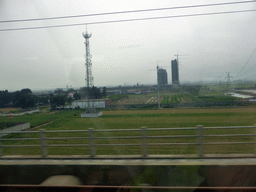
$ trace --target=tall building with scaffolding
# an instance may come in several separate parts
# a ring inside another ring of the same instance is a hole
[[[157,81],[158,85],[167,85],[168,83],[167,74],[166,70],[161,68],[158,66],[157,67]]]
[[[172,76],[172,85],[179,85],[179,68],[177,59],[171,61]]]

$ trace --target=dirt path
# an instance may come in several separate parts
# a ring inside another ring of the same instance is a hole
[[[38,126],[31,128],[30,128],[25,131],[32,131],[40,128],[47,125],[52,123],[60,119],[55,119],[55,120],[48,122],[44,124],[42,124]]]

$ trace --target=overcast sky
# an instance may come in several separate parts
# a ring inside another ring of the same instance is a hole
[[[148,84],[156,84],[156,69],[157,65],[167,70],[169,83],[171,83],[171,60],[176,59],[175,55],[179,53],[180,69],[180,82],[197,81],[224,81],[228,71],[233,78],[232,80],[243,79],[252,80],[256,78],[256,53],[252,55],[256,47],[256,38],[255,34],[256,24],[256,12],[174,18],[102,24],[87,24],[87,31],[93,35],[90,39],[90,50],[92,57],[92,70],[95,86],[121,85]],[[11,91],[29,88],[33,90],[40,89],[53,89],[66,86],[79,87],[85,86],[85,47],[82,32],[86,31],[86,25],[79,26],[26,30],[0,31],[0,90],[7,90]],[[20,1],[13,0],[0,0],[0,21],[80,15],[109,12],[124,11],[193,5],[229,2],[236,1],[226,0],[131,0],[127,1],[115,0],[27,0]],[[244,3],[231,5],[181,9],[123,14],[51,20],[45,20],[26,22],[20,22],[0,23],[0,29],[15,29],[19,28],[96,22],[140,18],[183,15],[256,9],[256,3]]]

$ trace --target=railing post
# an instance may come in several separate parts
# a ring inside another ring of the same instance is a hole
[[[254,154],[256,157],[256,124],[253,126],[255,126],[254,131]]]
[[[198,153],[199,157],[203,157],[204,154],[203,149],[203,126],[202,125],[198,125],[197,128],[198,128],[197,133],[198,131]]]
[[[46,143],[46,139],[44,138],[46,138],[45,134],[44,129],[41,129],[40,132],[41,145],[42,149],[42,157],[47,157],[47,152]]]
[[[145,157],[143,158],[147,157],[147,128],[145,127],[143,127],[141,128],[142,132],[142,157]]]
[[[2,142],[1,137],[2,139],[2,135],[1,134],[0,141],[0,157],[4,156],[3,155]]]
[[[93,128],[89,128],[88,131],[89,129],[89,134],[90,148],[90,155],[91,157],[95,157],[95,151],[94,138],[95,140],[94,135]]]
[[[142,188],[141,191],[144,192],[149,192],[153,191],[147,188],[148,186],[149,188],[150,184],[144,183],[139,185],[146,188]]]

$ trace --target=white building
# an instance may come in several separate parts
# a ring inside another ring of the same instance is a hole
[[[105,108],[105,100],[101,99],[96,99],[94,100],[90,100],[90,103],[89,104],[91,109],[94,105],[94,108]],[[88,101],[84,100],[76,100],[78,101],[73,101],[72,104],[72,108],[88,108]]]

